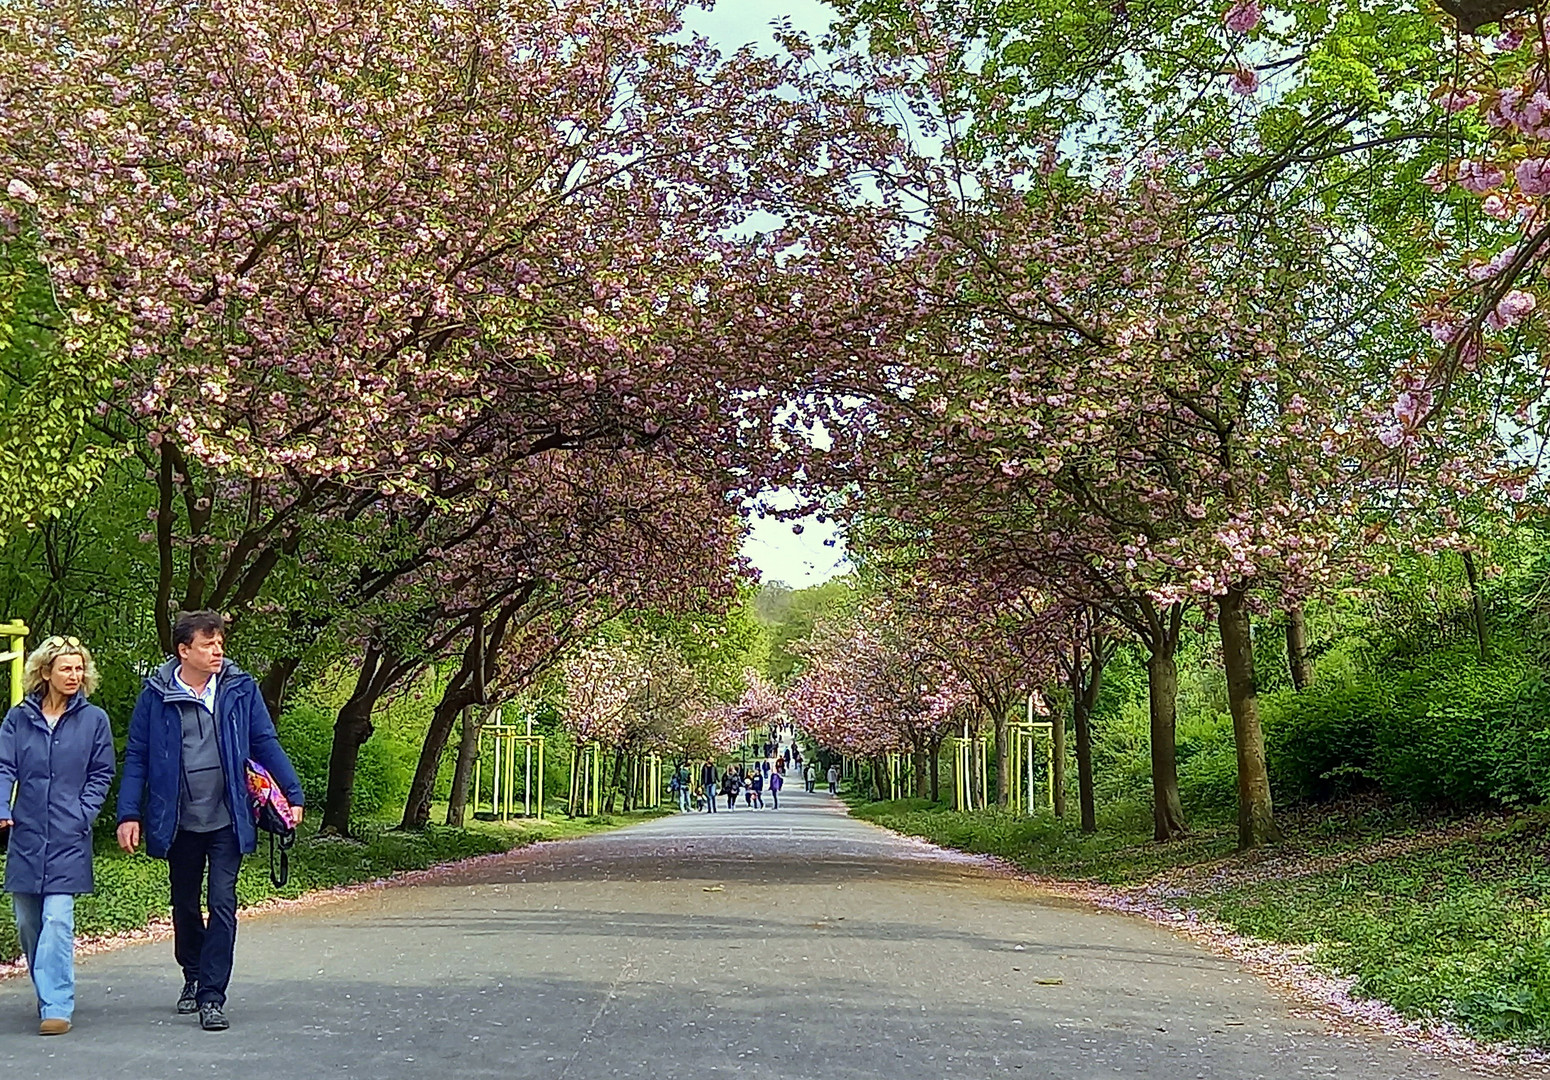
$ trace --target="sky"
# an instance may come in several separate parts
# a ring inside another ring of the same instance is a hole
[[[848,571],[843,544],[832,523],[820,523],[808,517],[794,522],[755,518],[742,550],[745,557],[759,569],[764,582],[780,581],[796,589],[816,584]],[[725,55],[750,42],[774,49],[770,21],[788,16],[794,27],[815,37],[826,31],[834,11],[816,0],[783,0],[774,3],[761,0],[722,0],[710,11],[691,9],[684,19],[690,29],[710,39]],[[766,500],[775,510],[793,503],[776,491]],[[800,535],[792,530],[799,523]]]

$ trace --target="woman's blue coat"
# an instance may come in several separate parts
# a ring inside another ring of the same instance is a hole
[[[114,772],[114,747],[107,713],[77,693],[51,732],[41,710],[42,693],[30,695],[8,712],[0,726],[0,817],[11,816],[13,823],[5,865],[4,890],[11,893],[79,894],[92,892],[92,825],[104,803]]]

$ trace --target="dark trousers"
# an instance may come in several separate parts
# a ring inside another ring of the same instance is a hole
[[[168,853],[176,958],[187,980],[198,981],[198,1003],[224,1005],[232,967],[237,925],[236,885],[241,855],[234,826],[210,832],[178,831]],[[205,892],[208,922],[201,911],[201,892]]]

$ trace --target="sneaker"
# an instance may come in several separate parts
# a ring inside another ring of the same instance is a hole
[[[44,1036],[65,1034],[70,1031],[72,1026],[70,1020],[59,1018],[42,1019],[39,1028],[39,1034]]]
[[[199,1016],[201,1028],[207,1031],[223,1031],[229,1028],[229,1023],[224,1015],[221,1005],[210,1002],[199,1005]]]
[[[198,982],[190,979],[185,982],[176,1006],[177,1013],[183,1015],[189,1015],[198,1011],[199,1007],[197,999]]]

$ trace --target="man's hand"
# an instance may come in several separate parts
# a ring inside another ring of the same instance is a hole
[[[12,826],[12,819],[7,817],[5,818],[0,818],[0,830],[3,830]]]
[[[292,817],[292,824],[293,828],[297,827],[301,824],[303,817],[303,807],[299,805],[291,805]]]
[[[119,825],[117,831],[117,838],[119,845],[125,852],[132,853],[136,850],[139,844],[141,835],[141,827],[138,821],[126,821]]]

